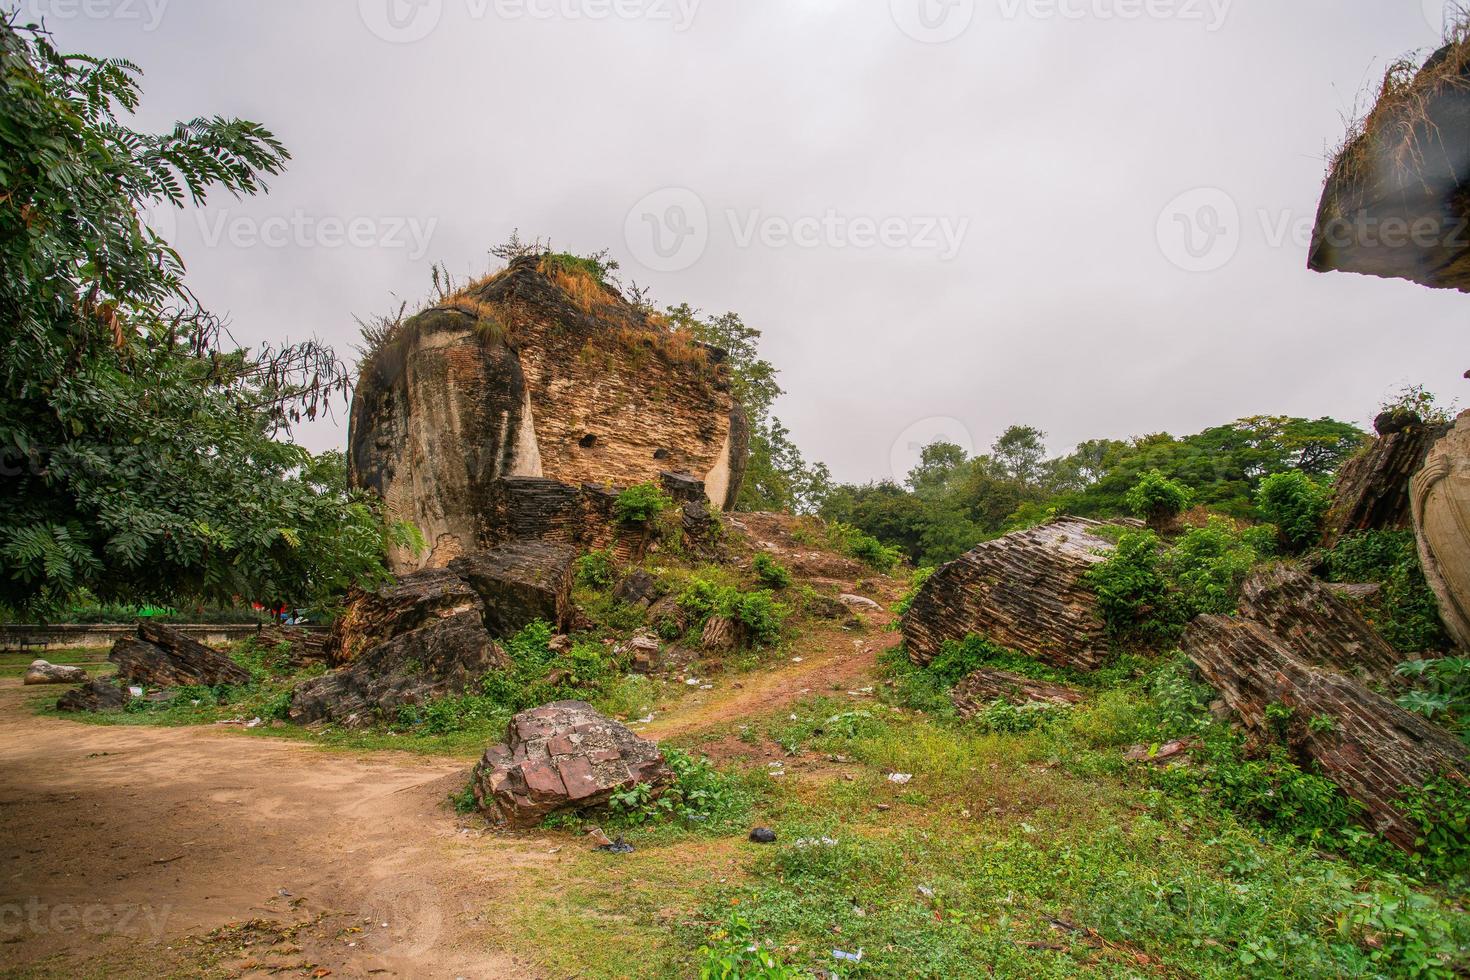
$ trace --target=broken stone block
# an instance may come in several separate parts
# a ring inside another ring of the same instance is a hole
[[[252,679],[250,673],[225,655],[164,624],[144,622],[139,624],[137,637],[122,637],[114,645],[108,659],[117,665],[117,678],[124,683],[162,688],[186,686],[214,686],[224,684],[246,684]]]
[[[1311,663],[1328,666],[1343,673],[1387,680],[1404,657],[1383,639],[1352,605],[1318,580],[1291,565],[1282,563],[1262,567],[1249,574],[1242,586],[1239,615],[1281,638],[1296,654]]]
[[[1343,536],[1361,531],[1406,529],[1412,526],[1410,495],[1411,479],[1423,464],[1430,449],[1445,432],[1448,426],[1427,426],[1411,415],[1412,421],[1394,426],[1392,431],[1384,432],[1380,423],[1380,436],[1340,467],[1334,487],[1332,504],[1324,521],[1323,546],[1330,548]]]
[[[921,666],[931,662],[947,640],[962,640],[971,633],[1052,664],[1090,670],[1103,666],[1110,654],[1103,623],[1096,609],[1096,597],[1084,581],[1085,574],[1114,551],[1114,543],[1098,534],[1104,523],[1080,518],[1066,517],[985,543],[935,571],[917,595],[901,624],[909,658]],[[1140,522],[1118,522],[1124,526],[1143,527]]]
[[[303,724],[330,720],[349,728],[397,721],[399,709],[422,704],[437,698],[462,694],[489,671],[509,668],[509,658],[483,627],[480,613],[476,608],[402,634],[360,653],[350,666],[297,685],[287,714],[292,721]]]
[[[658,596],[658,582],[650,573],[642,569],[634,569],[625,576],[612,591],[613,598],[628,605],[634,605],[645,608]]]
[[[1408,712],[1359,681],[1323,663],[1313,663],[1282,638],[1253,621],[1201,615],[1188,626],[1182,648],[1251,733],[1264,740],[1279,735],[1266,711],[1272,704],[1290,709],[1287,742],[1302,761],[1311,760],[1347,794],[1363,805],[1374,828],[1406,851],[1414,848],[1417,830],[1398,805],[1403,787],[1417,787],[1444,773],[1466,773],[1470,756],[1460,739],[1419,715]]]
[[[537,540],[507,543],[492,549],[456,559],[448,569],[463,580],[482,600],[484,625],[494,636],[509,636],[534,621],[541,620],[559,628],[567,625],[572,609],[571,596],[575,548]]]
[[[118,709],[124,707],[130,699],[130,693],[109,680],[95,679],[78,688],[64,693],[58,700],[56,706],[58,711],[69,712],[93,712]]]
[[[404,575],[386,586],[372,591],[353,590],[326,643],[328,661],[336,666],[351,663],[360,652],[399,635],[479,607],[482,603],[480,595],[455,573],[442,567]]]
[[[614,793],[640,783],[659,788],[672,777],[656,744],[639,737],[624,726],[601,715],[583,701],[561,701],[519,713],[509,723],[506,742],[488,748],[472,777],[473,792],[483,811],[497,823],[517,830],[537,826],[547,815],[567,808],[584,809],[605,805]]]
[[[705,651],[726,651],[736,649],[740,644],[740,624],[730,616],[712,615],[706,622],[701,635],[701,645]]]
[[[1007,672],[985,668],[975,671],[959,682],[951,693],[951,698],[961,717],[968,718],[982,711],[995,701],[1002,700],[1014,705],[1037,703],[1057,705],[1074,705],[1084,700],[1081,693],[1069,687],[1034,680]]]
[[[25,685],[72,683],[81,683],[86,681],[88,675],[82,667],[62,665],[54,665],[43,659],[38,659],[31,663],[23,679]]]

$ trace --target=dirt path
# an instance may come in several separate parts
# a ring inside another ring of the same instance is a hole
[[[320,965],[340,976],[534,977],[534,968],[473,944],[474,917],[486,898],[513,886],[515,864],[546,852],[512,840],[497,848],[461,830],[443,800],[464,783],[467,767],[463,760],[427,760],[406,754],[379,753],[367,758],[328,753],[295,743],[241,737],[210,729],[103,727],[33,716],[25,704],[32,695],[8,680],[0,684],[0,957],[9,968],[42,963],[47,974],[74,975],[71,960],[46,959],[60,953],[87,958],[113,933],[164,947],[184,936],[199,936],[228,923],[259,919],[268,923],[241,957],[227,957],[221,966],[247,976],[275,966]],[[289,927],[304,921],[313,924],[291,936]]]
[[[537,967],[489,946],[480,917],[485,906],[513,897],[521,871],[557,865],[557,839],[468,831],[445,804],[446,795],[463,787],[470,760],[424,758],[404,753],[340,754],[296,743],[202,728],[104,727],[33,715],[27,703],[36,693],[6,678],[0,688],[0,963],[49,976],[164,974],[182,937],[200,937],[230,924],[260,920],[255,926],[227,931],[209,944],[224,976],[262,976],[327,968],[334,976],[537,977]],[[785,665],[719,679],[711,690],[693,692],[641,732],[655,739],[686,736],[773,711],[804,696],[865,682],[877,651],[898,641],[882,614],[864,634],[834,628],[804,636]],[[116,946],[146,958],[136,965],[99,955]]]

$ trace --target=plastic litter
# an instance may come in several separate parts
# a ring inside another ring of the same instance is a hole
[[[795,841],[794,846],[798,848],[804,848],[818,846],[829,847],[836,846],[839,842],[838,840],[827,836],[823,836],[819,838],[802,838]]]
[[[887,777],[889,782],[899,785],[903,785],[909,783],[913,778],[912,774],[894,772]]]
[[[598,850],[610,853],[623,854],[633,853],[636,849],[626,842],[624,838],[620,836],[615,841],[610,844],[599,847]]]
[[[861,948],[855,953],[834,949],[831,953],[836,960],[857,963],[862,961],[865,952]]]
[[[777,835],[773,830],[763,827],[758,827],[750,831],[749,840],[756,843],[766,844],[775,843],[777,839]]]

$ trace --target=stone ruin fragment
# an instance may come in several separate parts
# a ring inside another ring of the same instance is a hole
[[[730,509],[744,478],[748,425],[731,390],[723,353],[665,328],[656,317],[627,302],[616,290],[548,255],[515,259],[505,271],[454,295],[402,323],[364,358],[350,416],[349,481],[382,497],[390,517],[415,523],[429,546],[421,556],[399,549],[390,558],[397,573],[448,565],[453,559],[512,540],[543,539],[590,549],[617,541],[612,509],[617,488],[661,480],[685,510],[686,521],[708,520],[707,508]]]

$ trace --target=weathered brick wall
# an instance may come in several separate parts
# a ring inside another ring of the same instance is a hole
[[[1404,657],[1388,644],[1350,604],[1312,576],[1285,562],[1256,570],[1243,584],[1239,616],[1255,622],[1282,639],[1304,660],[1331,667],[1345,674],[1387,681]]]

